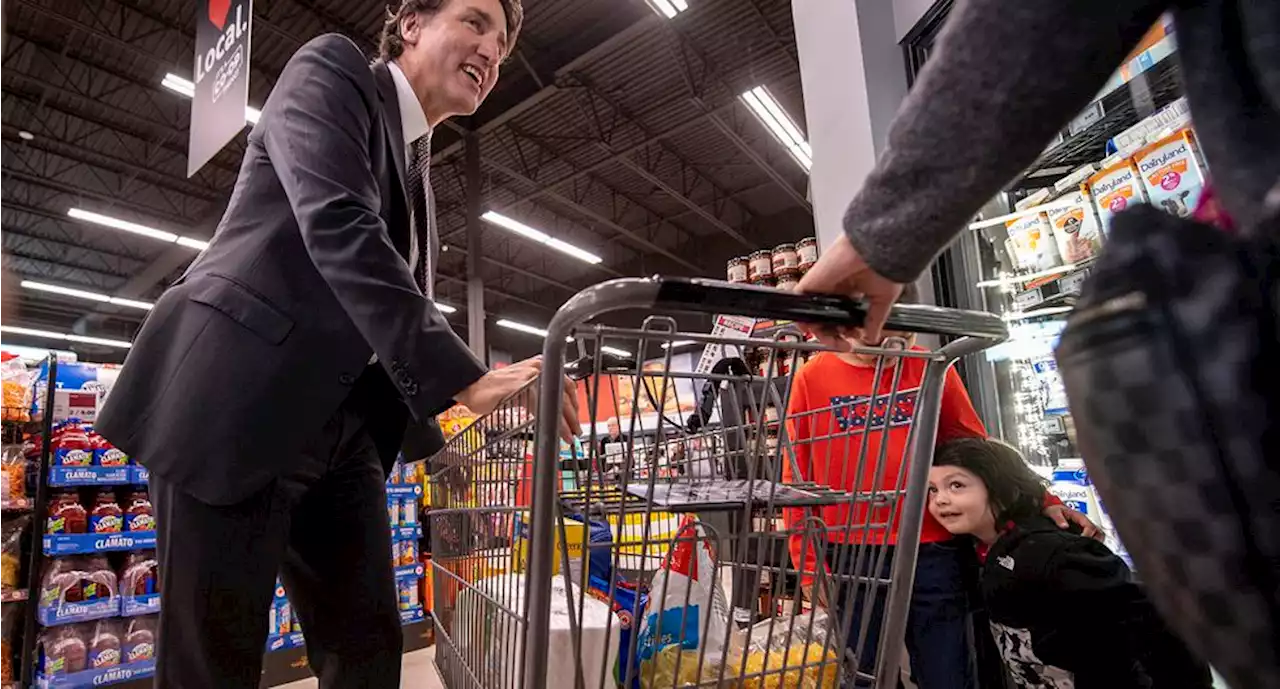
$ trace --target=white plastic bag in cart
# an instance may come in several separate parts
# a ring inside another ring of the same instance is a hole
[[[479,666],[468,668],[479,680],[478,685],[490,689],[514,689],[523,683],[523,626],[509,611],[524,611],[525,574],[503,574],[481,580],[459,592],[454,617],[454,641],[464,662],[478,661]],[[607,604],[587,595],[583,600],[582,589],[572,584],[572,595],[566,590],[564,575],[555,575],[548,584],[552,591],[550,616],[546,687],[575,687],[576,683],[574,636],[570,624],[570,605],[576,617],[580,600],[582,605],[578,627],[580,631],[581,665],[584,687],[598,686],[601,676],[611,679],[617,656],[617,641],[620,625]]]
[[[642,666],[664,648],[674,645],[687,650],[705,648],[708,655],[721,656],[726,648],[724,634],[729,613],[723,590],[716,579],[715,552],[702,525],[690,515],[685,515],[677,534],[677,541],[652,579],[649,589],[649,604],[640,627],[637,654]]]

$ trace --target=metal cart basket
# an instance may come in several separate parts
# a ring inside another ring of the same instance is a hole
[[[449,688],[580,688],[896,686],[945,376],[956,360],[1005,339],[1004,321],[989,314],[904,305],[893,308],[882,347],[856,349],[868,393],[800,403],[805,360],[830,355],[793,327],[775,327],[766,335],[723,338],[679,331],[677,315],[726,314],[828,325],[859,326],[866,312],[850,299],[798,295],[707,280],[653,278],[613,280],[582,291],[562,306],[547,329],[542,378],[457,435],[430,463],[429,493],[437,667]],[[570,445],[557,438],[558,409],[566,385],[573,385],[589,419],[585,441]],[[602,314],[629,309],[649,314],[638,329],[588,324]],[[932,350],[908,347],[911,332],[938,335],[947,343]],[[719,353],[695,365],[677,350],[697,344]],[[607,439],[596,424],[619,418],[626,440]]]

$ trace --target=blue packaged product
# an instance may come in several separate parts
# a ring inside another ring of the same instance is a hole
[[[418,513],[416,501],[413,497],[404,500],[401,511],[401,524],[408,526],[413,526],[417,524],[418,520]]]
[[[274,602],[276,628],[272,630],[272,633],[279,634],[289,634],[292,623],[292,609],[289,602],[286,598],[285,600]]]
[[[614,670],[614,681],[628,689],[640,689],[639,657],[640,651],[638,645],[635,654],[630,653],[633,635],[636,631],[637,621],[643,617],[648,601],[648,593],[642,585],[628,582],[619,579],[615,585],[612,608],[619,624],[617,661]],[[605,603],[609,603],[609,581],[591,574],[588,579],[588,594]]]

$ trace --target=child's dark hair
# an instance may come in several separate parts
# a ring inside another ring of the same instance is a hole
[[[985,484],[997,524],[1042,514],[1046,493],[1046,481],[1028,467],[1021,455],[1013,448],[999,441],[981,438],[962,438],[948,442],[937,449],[933,464],[937,466],[955,466],[973,473]]]

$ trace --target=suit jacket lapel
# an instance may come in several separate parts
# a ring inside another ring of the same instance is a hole
[[[386,64],[380,60],[371,65],[378,88],[378,92],[383,105],[384,116],[383,120],[384,130],[394,160],[405,207],[410,208],[410,198],[408,192],[405,153],[405,144],[401,118],[395,84]]]

